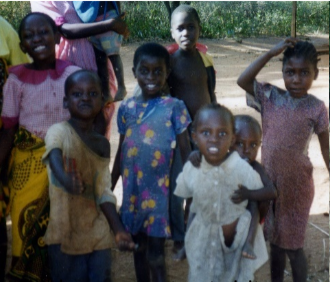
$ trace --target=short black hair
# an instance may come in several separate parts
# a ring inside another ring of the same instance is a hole
[[[170,66],[170,57],[169,53],[165,47],[157,43],[147,43],[138,47],[134,54],[133,65],[135,69],[138,65],[140,61],[142,56],[148,56],[156,58],[160,58],[164,59],[166,66],[167,70],[169,70]]]
[[[311,62],[315,68],[317,68],[317,64],[319,60],[318,58],[318,54],[314,45],[313,44],[306,41],[298,41],[294,46],[293,48],[288,47],[283,54],[284,55],[283,60],[283,66],[286,66],[285,65],[289,59],[293,57],[302,58]]]
[[[57,27],[55,22],[49,15],[39,12],[34,12],[27,14],[21,21],[19,26],[18,33],[20,39],[22,42],[22,39],[21,34],[25,24],[26,20],[31,16],[35,15],[43,17],[50,25],[54,33],[58,32],[58,27]]]
[[[239,124],[241,123],[255,127],[260,134],[261,137],[262,135],[262,131],[261,127],[259,123],[256,119],[249,115],[236,115],[234,116],[235,122],[235,132],[239,131],[238,130]]]
[[[196,10],[196,9],[189,5],[183,4],[179,6],[172,12],[171,19],[173,19],[176,14],[182,13],[186,13],[192,15],[193,17],[198,23],[200,26],[201,22],[199,16]],[[172,22],[171,23],[172,25]]]
[[[72,87],[74,78],[78,75],[81,74],[86,74],[94,78],[99,85],[101,90],[102,90],[102,87],[101,80],[97,73],[93,71],[84,69],[82,69],[77,71],[76,71],[68,76],[65,81],[64,87],[65,95],[66,96],[67,96],[69,89]]]
[[[226,107],[218,103],[213,102],[203,106],[198,110],[192,123],[192,130],[195,131],[197,126],[202,112],[209,111],[216,111],[222,114],[228,115],[232,126],[233,134],[235,131],[234,120],[234,116],[230,110]]]

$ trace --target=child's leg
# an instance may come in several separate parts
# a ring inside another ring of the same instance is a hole
[[[117,92],[114,98],[114,101],[119,101],[124,99],[127,94],[126,87],[125,88],[124,77],[123,66],[122,61],[120,55],[110,55],[109,58],[112,64],[115,74],[117,80],[117,84],[118,88]]]
[[[292,271],[293,279],[294,282],[306,282],[307,280],[307,270],[308,266],[306,258],[303,249],[301,248],[302,249],[292,250],[286,250],[286,252],[289,258]]]
[[[108,58],[104,52],[98,49],[94,46],[93,45],[93,50],[94,50],[97,68],[99,77],[100,77],[102,85],[102,90],[104,97],[105,101],[107,101],[110,99],[112,99],[110,94],[109,81],[109,75],[107,66]]]
[[[151,275],[151,281],[154,282],[165,282],[166,280],[165,254],[165,238],[149,237],[148,236],[147,258],[149,264]]]
[[[184,243],[185,229],[184,214],[183,203],[183,199],[173,194],[176,187],[176,180],[183,168],[180,151],[178,145],[174,152],[172,164],[170,174],[170,180],[169,203],[169,208],[170,226],[172,238],[174,242],[173,247],[173,251],[175,254],[182,248]]]
[[[242,256],[248,258],[253,259],[257,258],[253,250],[254,241],[257,229],[259,222],[259,215],[257,202],[249,201],[247,208],[250,211],[251,215],[251,221],[247,238],[242,250]]]
[[[94,282],[110,282],[112,281],[111,272],[111,250],[109,249],[104,249],[106,250],[101,250],[92,252],[89,257],[88,262],[88,267],[89,281]]]
[[[135,243],[138,244],[138,249],[133,253],[135,270],[137,282],[150,282],[150,275],[148,263],[147,258],[147,247],[148,237],[144,234],[140,233],[140,234],[132,236]]]
[[[270,256],[271,277],[271,282],[283,282],[284,277],[284,273],[286,261],[286,256],[285,258],[286,251],[283,249],[275,245],[271,244],[270,245],[271,249]]]
[[[6,266],[7,248],[7,237],[6,222],[6,218],[3,216],[0,223],[0,281],[5,281],[5,270]]]

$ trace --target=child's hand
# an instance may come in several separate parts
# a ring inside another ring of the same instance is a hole
[[[115,238],[116,244],[120,251],[134,251],[136,248],[135,244],[132,239],[130,234],[126,232],[118,232],[115,236]]]
[[[114,18],[115,20],[115,25],[113,29],[113,30],[119,34],[123,35],[124,38],[127,39],[129,35],[129,31],[127,26],[124,20],[126,13],[124,12],[118,16]]]
[[[85,189],[80,173],[76,172],[71,172],[67,173],[67,180],[64,186],[68,193],[69,192],[71,194],[78,195],[83,193]]]
[[[193,166],[198,168],[199,166],[200,168],[201,160],[201,155],[199,150],[196,150],[192,152],[191,153],[188,158],[188,159],[192,164]]]
[[[242,185],[238,185],[239,189],[234,191],[234,193],[231,197],[232,202],[236,204],[238,204],[245,200],[249,199],[249,189]]]
[[[269,52],[272,55],[270,56],[275,56],[280,55],[287,47],[293,48],[298,41],[298,39],[292,37],[288,37],[290,38],[287,38],[283,41],[282,41],[272,48]]]

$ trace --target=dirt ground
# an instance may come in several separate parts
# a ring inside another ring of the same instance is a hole
[[[260,120],[260,115],[255,111],[247,107],[245,103],[245,92],[237,86],[236,81],[241,72],[255,59],[283,38],[266,38],[258,38],[244,39],[239,43],[233,39],[219,40],[201,40],[200,42],[208,46],[208,52],[213,56],[215,67],[217,72],[216,91],[218,102],[227,106],[236,114],[249,114]],[[314,167],[315,197],[311,210],[305,245],[305,251],[309,266],[309,281],[321,282],[329,280],[329,217],[323,214],[329,212],[329,176],[321,155],[317,138],[313,136],[310,146],[309,154]],[[320,73],[310,92],[322,100],[328,105],[329,91],[329,36],[310,36],[309,38],[316,46],[318,50],[327,50],[327,54],[321,55],[319,65]],[[135,277],[132,254],[113,250],[113,266],[114,282],[131,282],[136,281]],[[188,267],[187,261],[177,263],[172,261],[171,256],[172,241],[168,241],[166,245],[168,282],[180,282],[187,281]],[[133,43],[122,46],[121,55],[123,61],[126,86],[130,97],[136,84],[132,71],[133,53],[141,43]],[[258,77],[259,81],[266,81],[284,88],[281,72],[281,65],[280,56],[271,60],[261,72]],[[117,132],[116,119],[114,118],[112,123],[111,148],[112,155],[111,160],[111,168],[118,146],[119,136]],[[269,262],[256,272],[255,281],[262,282],[270,281]],[[115,191],[120,206],[122,198],[122,188],[120,180]],[[291,270],[288,262],[285,274],[285,282],[292,281]],[[172,42],[162,42],[166,46]]]

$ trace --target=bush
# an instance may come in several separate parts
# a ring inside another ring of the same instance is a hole
[[[220,38],[238,36],[244,37],[257,36],[290,36],[291,26],[292,1],[231,1],[200,1],[198,2],[191,2],[191,5],[196,8],[199,13],[202,24],[202,37],[207,38]],[[126,20],[131,32],[130,40],[167,40],[171,38],[170,33],[170,26],[167,11],[165,5],[162,1],[125,1],[121,3],[123,11],[127,12]],[[298,34],[303,35],[307,33],[329,33],[329,1],[299,1],[297,4],[297,30]],[[0,1],[0,14],[5,18],[17,29],[21,20],[26,14],[30,12],[30,6],[29,2],[23,1]]]

